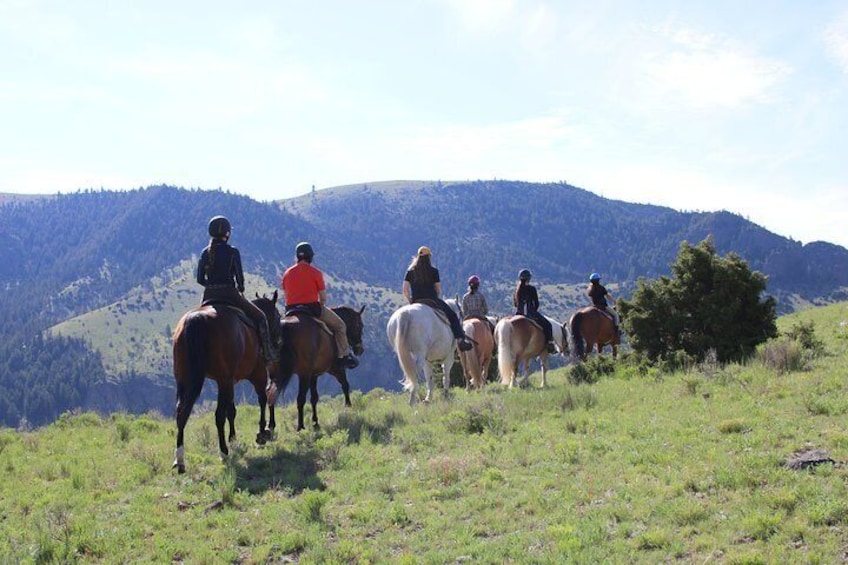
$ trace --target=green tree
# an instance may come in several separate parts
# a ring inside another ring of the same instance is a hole
[[[641,279],[630,300],[620,300],[620,308],[624,327],[628,331],[632,348],[653,360],[668,358],[670,354],[681,351],[699,360],[710,350],[714,350],[719,361],[737,360],[751,354],[757,344],[776,336],[776,301],[772,296],[762,297],[766,287],[766,277],[758,272],[752,271],[744,260],[733,252],[720,258],[710,237],[694,247],[684,241],[671,268],[673,277],[664,276],[648,281]]]

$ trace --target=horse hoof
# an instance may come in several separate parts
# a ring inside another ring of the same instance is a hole
[[[172,467],[177,469],[178,474],[184,474],[186,471],[185,465],[177,462],[175,461]]]
[[[256,439],[255,440],[258,445],[265,445],[267,442],[267,440],[264,433],[261,432],[256,435]]]

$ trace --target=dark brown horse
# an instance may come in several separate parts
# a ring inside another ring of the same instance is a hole
[[[173,341],[174,374],[177,386],[176,403],[177,436],[174,466],[180,474],[185,472],[184,449],[184,429],[193,407],[200,394],[206,378],[214,379],[218,385],[218,396],[215,417],[221,456],[226,457],[229,451],[224,436],[224,422],[229,421],[230,429],[229,442],[235,439],[235,417],[234,388],[237,381],[250,380],[257,394],[260,410],[259,432],[256,437],[256,443],[264,444],[269,436],[266,426],[265,413],[267,401],[266,390],[268,375],[261,352],[258,333],[234,307],[222,304],[197,307],[185,314],[180,320],[174,332]],[[278,296],[276,291],[272,298],[258,297],[252,302],[263,311],[267,317],[272,341],[278,345],[280,341],[280,316],[276,306]],[[273,406],[270,417],[273,423]]]
[[[598,354],[602,354],[603,345],[612,345],[613,360],[617,357],[617,351],[620,341],[620,337],[615,328],[612,316],[593,306],[582,309],[575,313],[569,321],[569,327],[573,343],[573,351],[578,358],[585,360],[596,345]]]
[[[319,429],[317,413],[318,392],[317,388],[318,376],[328,372],[337,379],[342,388],[346,406],[351,406],[346,369],[338,365],[335,341],[329,333],[321,327],[313,316],[303,313],[292,315],[286,316],[281,322],[283,344],[280,353],[280,363],[270,385],[269,396],[272,405],[278,394],[283,394],[294,373],[298,375],[299,385],[297,398],[298,418],[297,431],[304,429],[304,408],[307,390],[311,392],[312,419],[314,428]],[[346,323],[348,342],[357,356],[363,354],[362,335],[363,331],[362,314],[364,306],[359,310],[344,306],[331,309]]]

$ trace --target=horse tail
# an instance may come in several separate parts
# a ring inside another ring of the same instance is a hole
[[[278,397],[281,398],[292,378],[294,373],[294,356],[293,349],[291,345],[291,339],[290,324],[282,323],[280,328],[281,334],[281,338],[283,345],[280,349],[279,370],[278,372],[281,376],[278,386]]]
[[[208,330],[205,317],[199,313],[192,313],[186,319],[183,327],[185,339],[186,362],[188,371],[188,382],[177,384],[177,395],[182,410],[187,418],[191,411],[195,402],[200,395],[205,379],[207,367],[206,355]]]
[[[464,367],[471,376],[471,384],[476,387],[482,387],[485,381],[485,377],[481,380],[482,366],[480,360],[480,351],[479,346],[475,346],[470,351],[460,352],[460,355],[464,357]],[[474,326],[472,323],[470,331],[465,334],[471,333],[470,337],[474,338],[478,337],[474,333]]]
[[[402,384],[405,391],[414,390],[417,383],[417,376],[418,368],[414,357],[407,345],[407,338],[411,321],[410,316],[406,315],[398,316],[396,329],[392,339],[395,350],[404,375],[404,379]]]
[[[585,344],[582,336],[580,332],[581,330],[581,325],[583,317],[583,313],[579,311],[573,315],[569,323],[575,355],[581,359],[585,353]]]
[[[513,325],[508,321],[501,321],[496,328],[496,335],[498,354],[498,367],[501,384],[508,385],[512,380],[515,370],[515,365],[514,356],[511,347]]]

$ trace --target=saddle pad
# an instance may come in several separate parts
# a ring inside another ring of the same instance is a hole
[[[305,318],[309,318],[313,320],[318,326],[322,330],[332,337],[333,337],[333,333],[329,327],[325,322],[314,316],[308,312],[301,310],[291,310],[286,312],[286,318],[293,317],[300,319],[301,317]]]
[[[218,310],[225,308],[236,314],[239,319],[249,327],[255,330],[258,330],[252,319],[250,319],[242,309],[226,301],[212,300],[207,300],[202,303],[201,306],[210,306]]]
[[[425,305],[431,308],[439,319],[446,324],[450,325],[449,321],[446,314],[440,309],[436,302],[429,299],[424,299],[414,302],[416,303]]]

